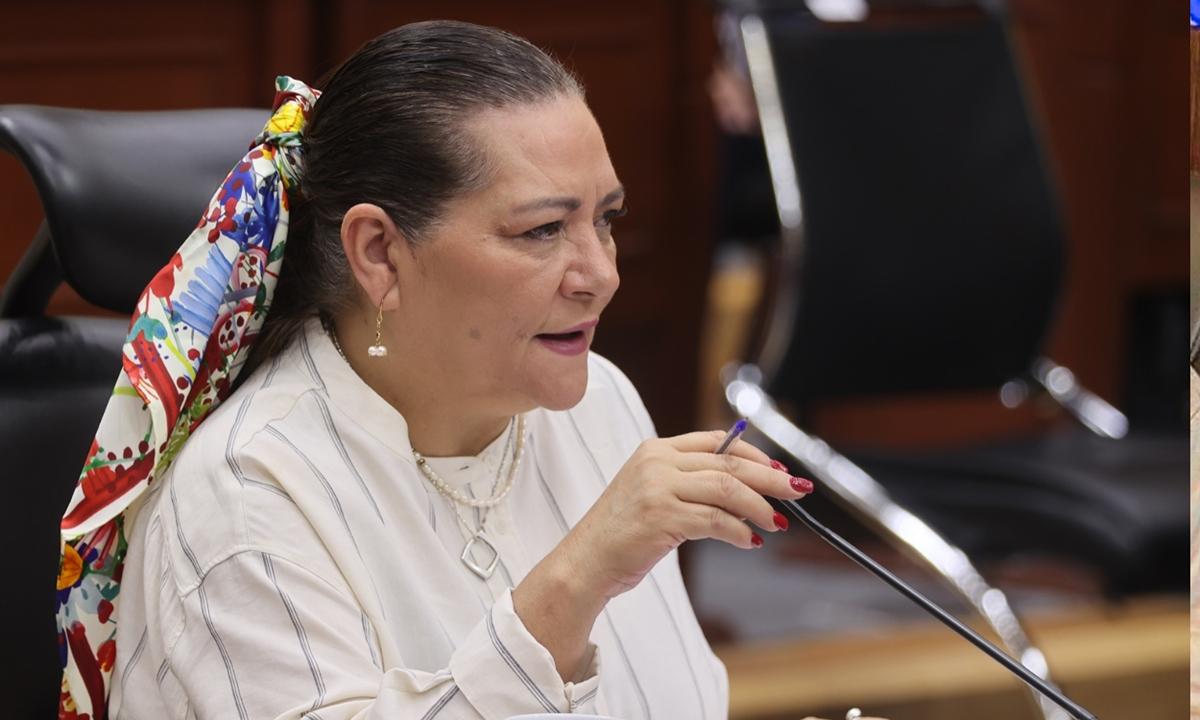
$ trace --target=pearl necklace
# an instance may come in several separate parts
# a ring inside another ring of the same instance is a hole
[[[525,430],[524,415],[518,415],[516,419],[516,441],[511,464],[503,485],[490,497],[481,499],[470,497],[451,487],[436,473],[422,454],[413,449],[412,454],[421,473],[439,493],[455,503],[452,507],[461,526],[470,535],[459,558],[468,569],[485,581],[491,577],[499,562],[499,551],[484,533],[488,511],[503,500],[512,488],[516,473],[524,452]],[[473,530],[460,511],[458,505],[484,510],[479,527]],[[335,348],[344,361],[348,360],[331,325],[322,319],[322,323]],[[483,546],[490,554],[490,560],[482,565],[474,557],[475,546]]]
[[[413,449],[413,455],[421,472],[440,494],[450,499],[455,503],[452,507],[461,526],[470,536],[467,540],[460,555],[461,562],[476,575],[486,581],[492,576],[499,562],[499,551],[484,532],[488,511],[504,499],[510,490],[523,454],[525,428],[523,415],[518,415],[516,422],[517,438],[510,467],[503,486],[490,497],[483,499],[472,498],[449,486],[431,467],[424,456]],[[458,504],[474,508],[482,508],[484,512],[478,528],[473,529],[460,512]],[[491,558],[480,564],[475,558],[475,552],[478,548],[486,551],[485,557]]]
[[[517,438],[512,461],[504,483],[491,497],[482,499],[472,498],[449,486],[432,468],[425,457],[414,449],[413,454],[419,469],[439,493],[449,498],[458,504],[476,508],[490,508],[502,501],[512,488],[513,482],[524,451],[524,432],[525,428],[523,416],[517,416],[516,427]]]

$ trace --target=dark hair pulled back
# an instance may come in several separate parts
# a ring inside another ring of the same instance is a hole
[[[303,170],[300,192],[289,194],[290,222],[285,257],[271,307],[240,376],[246,378],[261,364],[285,349],[313,316],[331,317],[354,305],[357,289],[339,237],[344,212],[357,203],[370,203],[381,207],[411,243],[437,220],[447,201],[487,180],[485,156],[463,129],[466,121],[480,110],[532,103],[583,92],[579,83],[561,64],[525,40],[499,29],[452,21],[430,21],[400,26],[366,43],[327,77],[321,98],[316,102],[303,138]]]

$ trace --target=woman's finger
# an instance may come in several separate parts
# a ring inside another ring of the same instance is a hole
[[[682,534],[689,540],[712,538],[745,549],[760,547],[763,540],[750,527],[736,517],[721,508],[706,504],[684,503],[681,507],[680,521]]]
[[[780,515],[760,494],[729,473],[717,470],[684,473],[678,477],[674,489],[676,496],[684,502],[718,507],[738,518],[747,518],[769,533],[787,527],[786,518],[781,523],[777,519]]]
[[[686,472],[724,472],[734,476],[759,494],[788,500],[797,499],[812,492],[813,488],[811,481],[803,478],[793,477],[780,466],[766,466],[739,456],[727,454],[717,455],[710,453],[695,452],[682,453],[676,463],[677,468]]]
[[[714,454],[726,436],[728,431],[712,430],[714,431],[700,431],[672,437],[666,439],[672,447],[681,452],[703,452]],[[756,447],[738,438],[727,450],[727,454],[745,458],[763,465],[771,465],[772,459]]]

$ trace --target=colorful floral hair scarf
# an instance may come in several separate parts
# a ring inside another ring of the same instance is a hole
[[[165,267],[156,274],[140,295],[123,347],[122,368],[82,470],[77,488],[61,522],[62,547],[58,580],[57,619],[63,675],[59,707],[59,720],[104,720],[116,646],[118,597],[127,547],[124,529],[139,497],[165,471],[191,433],[228,394],[268,313],[283,259],[288,227],[288,192],[299,185],[301,134],[319,92],[290,77],[277,77],[274,113],[247,153],[220,186],[199,223]]]

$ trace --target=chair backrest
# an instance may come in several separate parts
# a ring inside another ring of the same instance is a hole
[[[128,325],[128,319],[44,317],[46,299],[63,278],[88,301],[110,310],[131,314],[140,291],[191,231],[221,181],[265,122],[266,112],[253,110],[115,113],[26,106],[0,106],[0,148],[17,156],[34,180],[46,215],[43,226],[4,291],[4,314],[0,321],[0,455],[8,459],[9,514],[0,541],[12,550],[6,578],[14,590],[6,595],[5,611],[13,630],[8,639],[16,661],[8,672],[7,717],[55,717],[60,675],[54,616],[59,520],[69,499],[121,365],[120,351]]]
[[[804,13],[774,11],[763,16],[800,191],[802,216],[798,270],[796,306],[784,357],[769,385],[773,393],[801,408],[814,400],[840,396],[995,387],[1028,370],[1048,330],[1063,270],[1062,232],[1055,202],[1009,48],[1002,19],[985,14],[919,27],[820,23]]]
[[[101,308],[129,313],[146,282],[164,264],[200,218],[207,200],[265,123],[265,110],[239,109],[148,112],[114,112],[31,106],[4,106],[0,108],[0,148],[16,156],[31,175],[42,202],[53,249],[64,280],[86,300]]]

